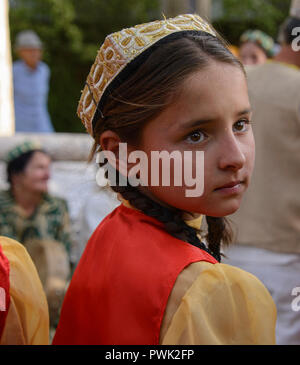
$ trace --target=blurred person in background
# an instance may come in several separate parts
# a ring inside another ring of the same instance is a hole
[[[270,58],[274,57],[275,47],[275,43],[273,39],[265,33],[259,30],[247,30],[241,35],[240,40],[239,56],[243,64],[246,65],[262,64],[266,62]]]
[[[42,55],[42,42],[36,33],[30,30],[26,30],[19,33],[16,38],[15,49],[17,54],[20,59],[13,63],[13,78],[14,94],[15,116],[15,128],[16,132],[28,132],[45,133],[54,131],[49,115],[47,107],[50,71],[49,68],[45,63],[41,61]]]
[[[228,258],[225,263],[237,266],[252,273],[262,281],[271,293],[277,307],[277,344],[300,345],[300,323],[299,306],[300,268],[300,196],[299,192],[300,180],[300,61],[300,1],[298,6],[294,11],[294,16],[287,19],[281,29],[282,42],[280,51],[270,62],[260,65],[246,67],[247,72],[250,101],[253,111],[253,128],[256,144],[256,161],[251,185],[245,196],[239,211],[231,217],[236,228],[236,244],[224,252]],[[298,47],[295,47],[298,38]]]
[[[70,220],[66,201],[48,194],[48,181],[50,177],[50,168],[51,160],[49,155],[42,149],[40,145],[30,141],[17,146],[9,152],[6,159],[7,163],[7,178],[11,188],[6,191],[0,191],[0,235],[14,239],[25,246],[37,268],[38,272],[46,293],[49,304],[51,326],[54,327],[58,319],[58,314],[70,274],[70,250],[71,246],[70,231]]]

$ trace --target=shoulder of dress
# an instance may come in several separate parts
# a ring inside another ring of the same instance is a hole
[[[4,254],[9,259],[13,257],[20,257],[20,259],[23,255],[27,255],[27,251],[23,245],[17,241],[11,238],[3,236],[0,236],[0,245]]]
[[[12,287],[16,285],[17,280],[15,280],[16,278],[20,279],[21,284],[25,274],[28,280],[28,275],[34,275],[34,279],[36,279],[37,275],[36,269],[30,256],[26,248],[22,244],[15,240],[4,236],[0,236],[0,245],[4,254],[9,262],[11,271],[13,272],[13,278]]]
[[[258,290],[268,291],[267,290],[261,281],[253,274],[235,266],[230,265],[222,263],[211,264],[206,262],[198,262],[190,265],[189,270],[194,276],[197,281],[198,278],[201,282],[206,279],[210,282],[211,285],[221,285],[231,290],[233,287],[238,288],[236,287],[244,288],[244,290],[248,290],[245,288],[255,288]]]

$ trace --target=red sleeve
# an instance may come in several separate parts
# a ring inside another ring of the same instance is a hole
[[[7,258],[3,253],[1,245],[0,246],[0,340],[2,335],[10,303],[9,286],[10,288],[9,279],[9,262]]]

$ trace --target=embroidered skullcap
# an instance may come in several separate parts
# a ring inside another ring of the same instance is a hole
[[[261,48],[262,48],[268,57],[270,57],[274,56],[275,47],[275,43],[272,37],[271,37],[265,33],[260,30],[247,30],[241,35],[240,40],[241,43],[252,42],[256,44]]]
[[[93,126],[99,116],[103,116],[101,110],[108,93],[121,78],[124,73],[128,72],[129,66],[133,66],[134,62],[139,61],[141,55],[147,52],[151,52],[150,47],[167,37],[176,37],[183,33],[192,32],[205,32],[216,37],[216,33],[210,25],[198,15],[190,14],[185,14],[169,19],[159,20],[144,24],[137,25],[131,28],[124,29],[118,32],[108,35],[99,50],[94,63],[87,78],[86,84],[82,92],[77,111],[79,117],[89,133],[93,135]]]
[[[37,150],[41,150],[41,144],[35,141],[26,141],[16,146],[8,152],[8,153],[5,159],[6,163],[9,163],[19,157],[23,154],[28,152]]]

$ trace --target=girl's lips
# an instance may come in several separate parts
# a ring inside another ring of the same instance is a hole
[[[216,192],[219,192],[223,194],[236,194],[241,192],[242,191],[242,187],[243,183],[242,181],[237,181],[225,185],[219,188],[215,189]]]

